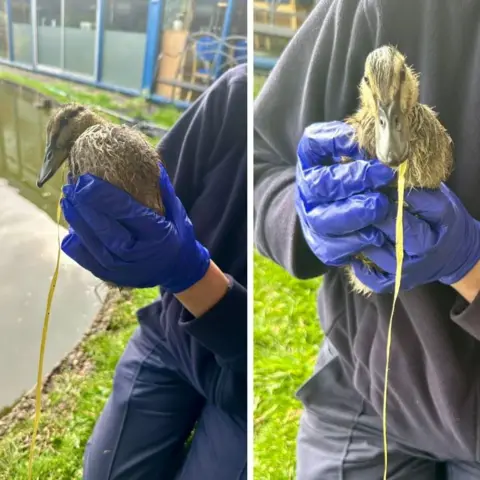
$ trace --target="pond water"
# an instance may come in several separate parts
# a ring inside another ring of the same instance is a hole
[[[41,190],[36,187],[36,178],[42,162],[45,143],[45,128],[50,112],[35,107],[36,94],[12,85],[0,82],[0,322],[0,408],[9,405],[35,385],[36,380],[39,349],[47,296],[56,261],[57,243],[56,207],[62,183],[59,173]],[[62,254],[60,272],[52,308],[44,369],[44,374],[48,373],[76,344],[90,325],[101,305],[101,301],[94,292],[101,282]],[[61,238],[66,234],[65,225],[61,226]]]

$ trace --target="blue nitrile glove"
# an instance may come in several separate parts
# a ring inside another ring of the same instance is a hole
[[[469,214],[459,199],[446,185],[442,184],[439,190],[411,190],[406,192],[405,199],[408,205],[404,212],[404,264],[403,262],[401,288],[405,290],[436,281],[450,285],[462,279],[476,264],[480,259],[480,223]],[[384,272],[370,270],[358,260],[353,262],[354,271],[359,280],[374,291],[379,293],[394,291],[396,261],[394,244],[395,238],[396,205],[392,204],[389,215],[386,220],[377,224],[378,229],[383,232],[388,239],[381,248],[371,247],[364,250],[363,254],[381,268]]]
[[[176,196],[165,169],[162,165],[159,184],[166,213],[165,218],[138,203],[126,192],[99,178],[89,174],[81,175],[75,184],[64,185],[64,198],[61,204],[65,218],[70,226],[70,232],[62,241],[62,250],[75,261],[101,279],[120,286],[138,288],[161,286],[167,291],[177,293],[190,287],[204,276],[210,264],[209,251],[196,240],[193,227],[181,202]]]
[[[386,195],[373,190],[386,185],[392,181],[395,175],[394,171],[376,160],[368,160],[352,140],[352,127],[342,122],[335,121],[314,124],[307,128],[299,143],[297,152],[298,156],[296,182],[296,208],[306,242],[314,253],[325,265],[338,266],[350,263],[353,255],[372,245],[381,246],[385,240],[383,233],[371,225],[386,219],[389,209],[389,201]],[[357,161],[348,163],[339,163],[342,156],[347,156]]]

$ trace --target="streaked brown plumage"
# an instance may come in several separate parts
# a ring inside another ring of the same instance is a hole
[[[101,178],[126,191],[139,202],[161,214],[164,210],[158,185],[160,156],[139,131],[128,127],[111,123],[87,107],[73,103],[62,105],[52,116],[47,126],[47,138],[44,162],[37,183],[40,188],[51,178],[64,162],[67,160],[69,169],[74,178],[88,172]]]
[[[366,60],[364,76],[360,83],[360,105],[358,111],[345,121],[354,127],[356,140],[370,158],[376,158],[394,168],[407,160],[406,188],[424,188],[435,189],[450,176],[453,165],[452,141],[448,133],[438,119],[436,114],[429,106],[419,103],[419,87],[418,76],[411,67],[406,64],[405,57],[393,46],[382,46],[369,54]],[[354,275],[352,268],[348,267],[347,273],[354,291],[368,296],[372,291],[360,282]],[[377,268],[360,255],[360,258],[372,268]]]
[[[36,184],[40,189],[66,161],[73,178],[88,172],[99,177],[124,190],[140,203],[163,215],[164,210],[159,187],[159,164],[161,160],[157,152],[140,132],[129,127],[113,124],[86,107],[75,103],[62,105],[51,117],[47,125],[46,147],[44,161]],[[105,282],[108,287],[118,287],[110,282]],[[120,290],[130,290],[124,287]]]

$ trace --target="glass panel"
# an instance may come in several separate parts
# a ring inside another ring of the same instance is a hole
[[[65,25],[64,44],[65,70],[90,76],[94,76],[95,64],[96,17],[96,0],[65,0],[65,10],[64,19]]]
[[[0,1],[0,57],[8,58],[8,24],[5,5],[6,1]]]
[[[188,28],[192,33],[197,32],[208,32],[220,36],[222,31],[224,14],[227,5],[227,1],[220,2],[209,0],[197,0],[196,2],[192,2],[189,6],[187,18],[190,17],[192,21],[189,22]]]
[[[164,0],[163,19],[163,29],[173,29],[178,30],[181,25],[177,22],[182,22],[181,28],[183,28],[187,16],[186,12],[190,7],[189,2],[183,2],[176,0]],[[175,25],[178,24],[178,27]]]
[[[62,42],[61,19],[62,14],[61,7],[61,0],[37,0],[37,23],[38,35],[37,39],[38,47],[38,64],[59,68],[63,68],[62,55],[62,50],[61,46]]]
[[[146,27],[148,7],[148,0],[107,0],[106,5],[102,81],[107,84],[129,88],[140,89],[142,80],[146,37]]]
[[[13,33],[14,55],[15,61],[22,63],[29,64],[33,64],[32,33],[31,16],[30,1],[20,0],[12,0],[12,19]]]

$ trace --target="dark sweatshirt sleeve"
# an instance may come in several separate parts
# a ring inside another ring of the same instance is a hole
[[[239,416],[246,419],[248,408],[247,369],[247,290],[230,276],[230,284],[227,294],[209,311],[197,319],[184,309],[179,319],[179,328],[183,330],[196,340],[201,349],[192,344],[192,352],[195,358],[195,368],[198,372],[197,377],[208,399],[225,411]],[[206,350],[213,354],[206,355]]]
[[[219,366],[227,368],[235,372],[247,374],[247,290],[228,275],[229,281],[229,288],[224,297],[211,309],[200,317],[196,318],[184,310],[179,323],[181,328],[194,337],[206,348],[214,354]]]
[[[294,191],[296,155],[297,145],[305,128],[312,123],[322,121],[341,120],[355,109],[358,92],[357,86],[362,74],[364,60],[374,45],[374,37],[370,25],[368,2],[325,0],[320,1],[287,47],[267,80],[254,105],[254,202],[255,242],[259,252],[276,262],[298,278],[310,278],[321,275],[326,271],[326,267],[315,257],[304,240],[296,214],[294,202]],[[341,34],[344,29],[350,29],[350,35]]]
[[[477,295],[471,304],[470,304],[460,296],[459,296],[452,309],[451,313],[451,317],[454,322],[478,340],[480,341],[480,295]]]
[[[176,193],[181,200],[194,227],[196,239],[208,249],[212,259],[221,270],[230,276],[230,287],[224,298],[213,308],[200,318],[194,319],[170,293],[162,295],[163,319],[170,343],[179,342],[178,349],[187,355],[189,368],[197,386],[208,400],[224,410],[246,418],[247,412],[247,280],[247,256],[248,252],[247,229],[247,143],[248,127],[247,102],[248,98],[246,65],[240,65],[225,73],[190,106],[163,139],[159,147],[159,152],[171,177]]]

